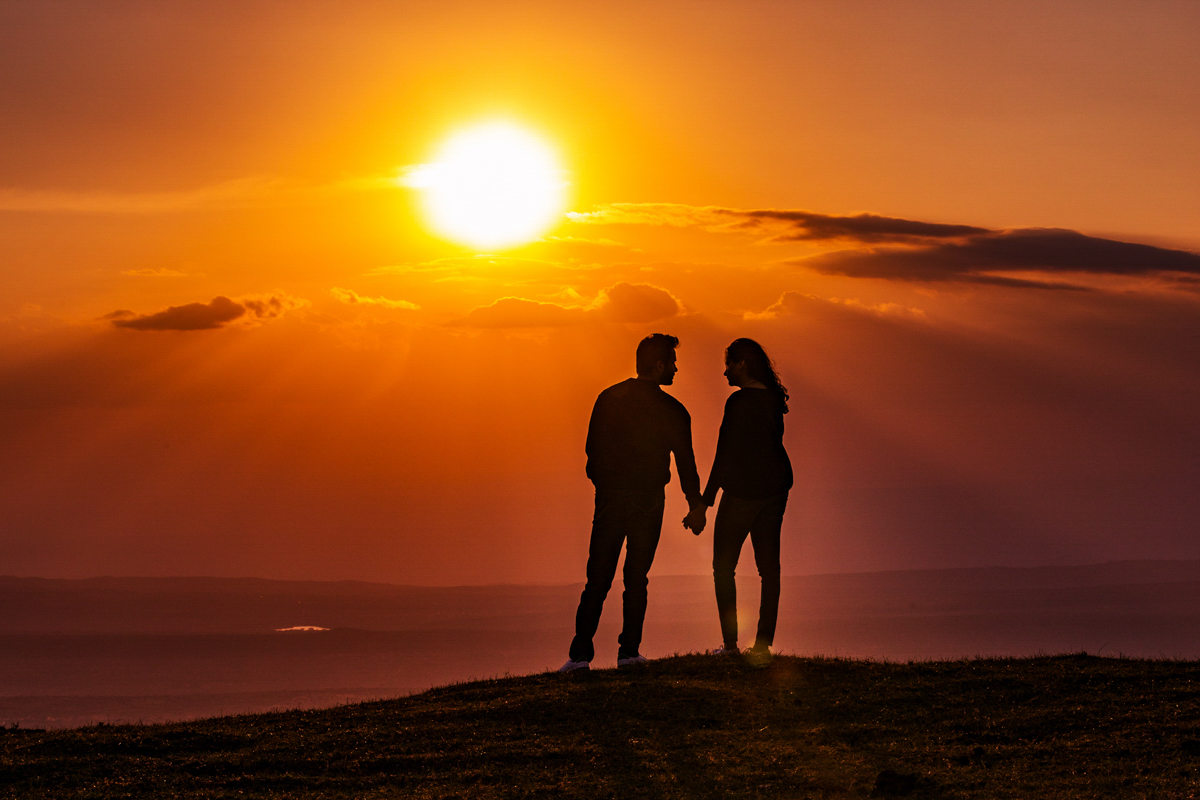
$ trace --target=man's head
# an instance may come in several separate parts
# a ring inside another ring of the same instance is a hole
[[[660,385],[671,385],[677,371],[675,349],[679,343],[678,337],[666,334],[656,333],[645,338],[639,343],[636,353],[637,378],[652,381]]]

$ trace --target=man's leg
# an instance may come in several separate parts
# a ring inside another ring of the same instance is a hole
[[[648,572],[652,564],[661,532],[664,504],[664,498],[634,496],[628,500],[625,524],[626,535],[626,554],[623,571],[623,628],[619,640],[619,658],[638,656],[647,604]]]
[[[569,651],[569,660],[590,662],[594,656],[593,639],[601,616],[603,604],[615,574],[625,533],[619,519],[618,501],[597,496],[589,548],[589,556],[587,564],[587,581],[581,596],[576,617],[576,632]]]
[[[716,599],[724,646],[731,649],[736,648],[738,635],[737,610],[737,596],[735,573],[745,539],[749,532],[751,520],[747,517],[746,510],[747,501],[726,494],[722,495],[714,525],[713,554],[713,570]]]
[[[787,500],[787,494],[767,502],[758,513],[751,528],[750,533],[756,564],[761,580],[761,594],[759,616],[755,647],[769,647],[773,644],[777,621],[780,590],[780,555],[781,527]]]

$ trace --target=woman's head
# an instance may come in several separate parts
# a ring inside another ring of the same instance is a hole
[[[748,377],[763,384],[767,389],[773,391],[781,402],[784,414],[788,412],[787,402],[789,395],[779,378],[774,364],[760,344],[750,338],[738,338],[725,349],[725,361],[727,365],[743,363]]]

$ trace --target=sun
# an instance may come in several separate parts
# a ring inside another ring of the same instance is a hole
[[[537,135],[510,122],[486,122],[462,130],[443,143],[433,162],[408,169],[401,180],[405,185],[420,190],[427,223],[439,236],[478,250],[494,250],[516,246],[537,239],[561,220],[566,206],[567,181],[554,149]]]

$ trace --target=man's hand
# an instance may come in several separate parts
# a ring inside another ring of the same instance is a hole
[[[700,535],[706,526],[706,519],[707,505],[703,503],[699,503],[693,507],[683,520],[683,526],[688,529],[692,530],[695,535]]]

